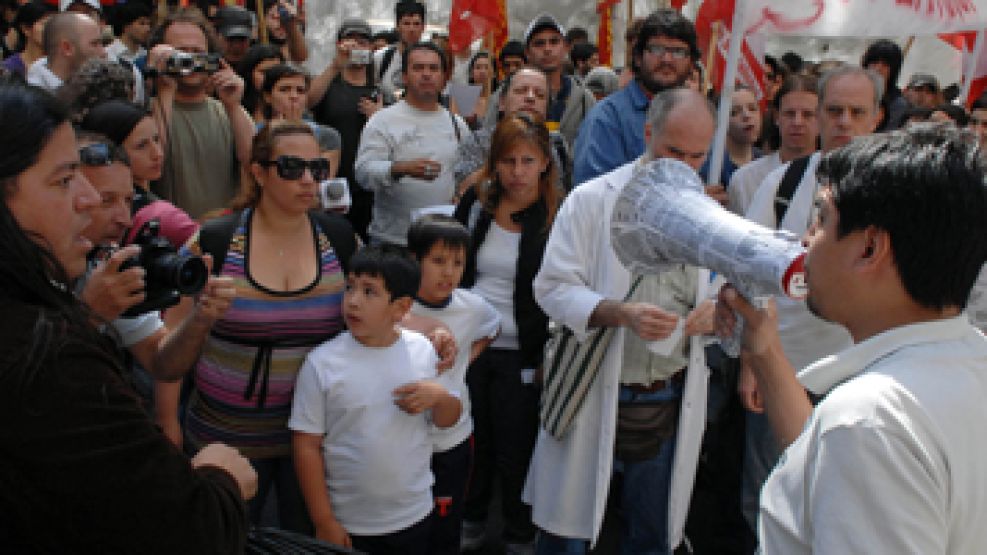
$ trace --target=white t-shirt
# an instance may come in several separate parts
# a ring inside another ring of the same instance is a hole
[[[374,348],[364,346],[346,332],[310,351],[298,375],[289,426],[294,431],[323,435],[323,456],[330,501],[336,518],[349,533],[361,535],[381,535],[401,530],[418,522],[429,514],[433,506],[431,490],[433,478],[430,468],[432,445],[428,437],[429,422],[426,414],[410,415],[396,406],[393,390],[400,386],[436,376],[437,355],[431,343],[420,334],[402,329],[399,339],[388,347]]]
[[[426,207],[451,204],[455,190],[454,166],[458,158],[459,137],[467,137],[470,131],[462,119],[440,106],[435,111],[423,111],[401,101],[374,114],[368,121],[361,134],[354,169],[356,179],[360,186],[375,193],[372,217],[368,232],[371,237],[387,243],[405,245],[412,212]],[[393,162],[426,159],[437,162],[441,167],[436,179],[429,180],[406,176],[396,179],[390,174]]]
[[[486,300],[498,311],[501,317],[501,333],[494,341],[491,346],[495,348],[515,350],[519,348],[518,333],[514,310],[514,299],[516,272],[521,234],[503,229],[493,220],[482,244],[477,250],[476,271],[477,278],[472,291]]]
[[[845,328],[825,321],[810,313],[804,300],[795,300],[782,296],[776,297],[780,337],[785,354],[796,370],[801,369],[825,356],[838,352],[851,344],[851,338]],[[813,214],[812,210],[818,186],[816,172],[821,156],[818,152],[813,154],[791,200],[780,226],[801,238],[807,229]],[[782,178],[788,167],[787,163],[769,174],[757,191],[748,208],[745,218],[770,228],[777,228],[774,207],[774,200]]]
[[[768,175],[782,164],[778,153],[774,152],[742,166],[735,171],[731,176],[727,190],[729,197],[729,209],[736,214],[743,216],[746,212],[757,190]]]
[[[447,305],[441,308],[429,307],[416,300],[412,308],[413,314],[437,319],[450,329],[455,339],[457,350],[457,357],[453,367],[439,375],[438,381],[444,385],[448,391],[458,394],[462,404],[462,412],[459,420],[454,426],[443,429],[434,426],[430,427],[430,434],[436,452],[442,452],[457,446],[469,437],[473,429],[470,413],[469,394],[465,381],[472,345],[475,341],[495,336],[500,328],[500,315],[488,302],[478,295],[464,289],[455,289],[452,294]]]
[[[981,555],[987,548],[987,344],[987,340],[963,316],[904,326],[883,332],[805,369],[800,376],[801,382],[816,393],[830,392],[813,412],[800,436],[788,448],[762,489],[759,535],[764,554],[926,554]]]

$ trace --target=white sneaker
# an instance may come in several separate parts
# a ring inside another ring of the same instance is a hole
[[[476,550],[480,548],[484,545],[486,537],[486,522],[464,521],[462,526],[461,539],[461,551],[467,551]]]

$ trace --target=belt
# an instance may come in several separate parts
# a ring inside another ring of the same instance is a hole
[[[684,374],[686,368],[682,368],[669,378],[657,380],[649,384],[622,384],[622,386],[637,394],[649,394],[661,391],[674,384],[682,384],[684,380]]]

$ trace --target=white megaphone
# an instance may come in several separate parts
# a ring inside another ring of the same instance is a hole
[[[789,231],[769,229],[729,212],[706,194],[699,177],[691,167],[675,159],[660,159],[641,164],[618,196],[612,213],[611,232],[613,246],[619,260],[633,273],[660,273],[673,264],[685,264],[707,268],[726,277],[745,298],[758,303],[773,295],[786,295],[800,300],[807,294],[804,272],[805,250],[796,236]],[[721,342],[725,351],[732,356],[738,356],[740,332],[738,328],[732,337]]]

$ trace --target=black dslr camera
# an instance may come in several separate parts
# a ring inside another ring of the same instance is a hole
[[[159,310],[178,304],[181,295],[193,295],[199,293],[205,286],[209,276],[207,267],[201,257],[179,255],[176,248],[166,239],[160,236],[160,222],[154,219],[145,223],[137,233],[132,244],[140,246],[141,250],[139,254],[123,262],[120,267],[121,271],[134,267],[142,267],[145,271],[145,300],[124,312],[123,317],[134,317],[153,310]]]
[[[217,72],[220,68],[220,55],[212,53],[189,53],[180,51],[176,51],[166,60],[164,69],[159,72],[150,68],[147,74],[151,77],[155,77],[159,74],[166,75],[172,77],[182,77],[190,75],[197,72],[202,72],[210,74]]]

